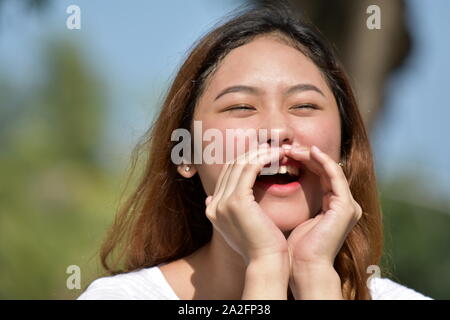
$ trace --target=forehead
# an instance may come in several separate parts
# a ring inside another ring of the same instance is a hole
[[[260,36],[250,42],[231,51],[221,62],[209,81],[205,94],[213,94],[226,87],[239,84],[259,86],[267,93],[273,91],[280,90],[285,87],[302,83],[312,84],[316,86],[324,93],[327,98],[331,98],[332,94],[322,73],[318,67],[307,57],[302,52],[281,40],[272,36]]]

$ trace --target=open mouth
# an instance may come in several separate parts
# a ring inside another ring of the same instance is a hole
[[[295,193],[300,188],[303,177],[305,171],[305,167],[298,161],[289,158],[285,158],[280,161],[277,172],[274,174],[260,174],[257,178],[255,182],[255,186],[259,188],[268,192],[273,195],[282,197],[291,195]],[[269,164],[264,167],[268,167],[271,165]]]
[[[287,164],[289,165],[279,165],[278,171],[276,174],[268,175],[258,175],[257,182],[268,184],[272,184],[283,185],[291,183],[299,180],[301,171],[299,167],[293,165]]]

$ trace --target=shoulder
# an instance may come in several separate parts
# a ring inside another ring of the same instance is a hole
[[[78,300],[177,300],[178,298],[173,291],[160,270],[158,266],[154,266],[127,273],[104,277],[97,279],[91,283],[88,287],[78,298]]]
[[[376,277],[371,279],[369,283],[369,287],[373,300],[431,300],[431,298],[424,295],[412,289],[395,282],[387,278],[382,278]]]

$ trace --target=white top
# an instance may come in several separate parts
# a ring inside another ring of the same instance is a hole
[[[160,265],[131,272],[117,275],[100,278],[92,282],[89,286],[78,298],[78,300],[179,300],[179,298],[175,293],[159,268]],[[430,298],[415,291],[386,278],[373,278],[370,282],[370,291],[373,300],[429,300]]]

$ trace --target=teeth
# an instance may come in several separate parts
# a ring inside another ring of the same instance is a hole
[[[291,175],[298,176],[299,174],[299,168],[297,167],[292,166],[288,166],[287,170]]]
[[[293,176],[299,176],[300,171],[298,167],[289,165],[282,165],[278,167],[278,170],[272,171],[274,170],[269,170],[269,168],[263,168],[262,170],[258,175],[264,174],[266,175],[271,175],[279,173],[280,174],[284,174],[288,173]]]
[[[284,174],[289,173],[290,175],[297,176],[299,175],[299,168],[294,166],[287,165],[281,165],[278,170],[279,175],[280,174]]]

